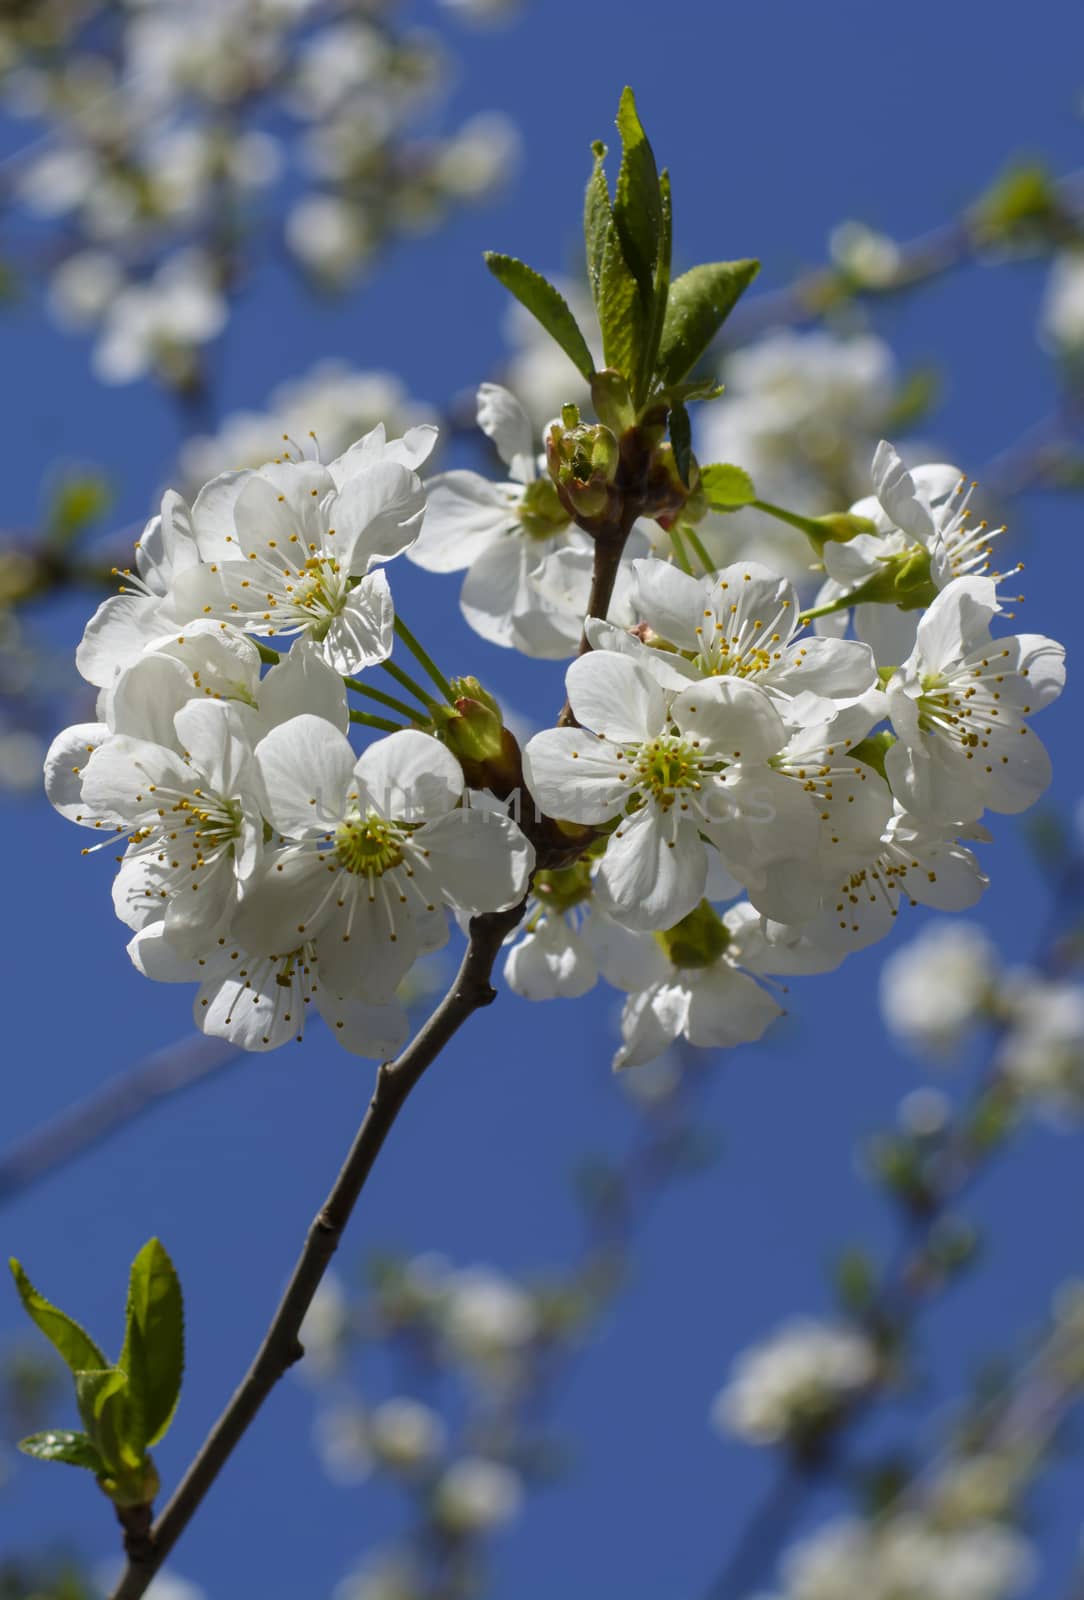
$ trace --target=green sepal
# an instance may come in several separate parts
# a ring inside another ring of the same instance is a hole
[[[179,1280],[169,1256],[157,1238],[150,1239],[132,1262],[127,1300],[125,1342],[117,1365],[129,1376],[129,1443],[141,1453],[163,1437],[174,1415],[179,1398],[184,1367],[184,1329],[183,1300]]]
[[[696,908],[668,930],[656,933],[655,938],[671,962],[679,968],[700,969],[715,965],[731,942],[731,934],[716,911],[706,899],[702,899]]]
[[[539,322],[554,339],[585,378],[589,380],[594,372],[594,362],[584,337],[567,303],[557,289],[538,273],[517,259],[497,252],[485,252],[484,259],[491,272]]]
[[[674,459],[681,482],[684,487],[689,488],[693,462],[692,451],[691,425],[687,410],[683,403],[677,402],[670,407],[669,430]]]
[[[671,385],[652,396],[650,405],[684,403],[691,401],[711,400],[720,397],[724,392],[724,386],[712,377],[702,377]]]
[[[740,297],[753,281],[759,270],[759,261],[745,259],[729,262],[702,264],[685,273],[670,285],[664,322],[656,364],[656,375],[662,386],[667,387],[684,379],[714,338]]]
[[[700,467],[700,487],[711,509],[725,513],[729,513],[749,504],[756,499],[756,490],[750,475],[741,468],[732,464],[715,463]]]
[[[105,1471],[105,1466],[88,1434],[69,1430],[47,1430],[30,1436],[19,1441],[18,1448],[22,1453],[42,1461],[55,1461],[92,1471],[99,1476]]]
[[[896,742],[896,735],[886,729],[872,734],[851,748],[848,755],[870,767],[887,781],[885,759],[888,752]]]
[[[34,1288],[21,1265],[15,1258],[11,1258],[9,1264],[22,1304],[33,1321],[54,1346],[73,1373],[93,1369],[103,1369],[109,1366],[107,1358],[81,1326],[51,1303]]]

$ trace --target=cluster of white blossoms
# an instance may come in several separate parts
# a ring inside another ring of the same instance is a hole
[[[61,813],[123,848],[113,894],[117,914],[132,930],[130,958],[145,975],[164,981],[199,981],[195,1012],[200,1027],[252,1049],[268,1049],[300,1034],[312,1004],[348,1049],[380,1058],[396,1053],[409,1031],[395,992],[417,958],[447,941],[449,911],[464,917],[516,905],[527,888],[534,850],[509,816],[465,805],[464,770],[445,746],[416,727],[401,728],[357,754],[350,742],[345,678],[390,656],[396,617],[384,566],[413,542],[425,504],[418,470],[433,446],[436,430],[422,426],[391,442],[379,427],[326,466],[299,458],[214,478],[190,505],[171,491],[139,542],[136,569],[91,618],[76,658],[83,677],[99,688],[97,721],[67,729],[54,741],[46,760],[47,792]]]
[[[993,1068],[1003,1086],[1021,1100],[1055,1121],[1078,1121],[1084,1110],[1084,985],[1072,978],[1003,963],[995,945],[980,927],[966,922],[927,928],[887,960],[881,974],[881,1009],[889,1029],[909,1047],[945,1066],[971,1042],[984,1034],[994,1040]]]
[[[13,195],[39,228],[54,231],[46,302],[60,325],[95,333],[94,368],[104,383],[128,383],[151,372],[182,389],[198,379],[200,349],[225,326],[231,289],[250,264],[267,258],[274,229],[302,271],[323,287],[340,288],[357,276],[390,237],[417,233],[460,204],[485,198],[506,177],[517,156],[517,134],[505,118],[486,112],[441,135],[429,129],[432,102],[448,75],[443,48],[430,33],[399,22],[388,7],[378,15],[312,0],[124,0],[120,3],[18,7],[0,22],[0,92],[6,112],[29,125],[26,147],[13,157]]]
[[[1008,1600],[1026,1587],[1034,1570],[1030,1546],[1017,1531],[993,1521],[945,1528],[918,1511],[900,1510],[869,1523],[845,1518],[829,1524],[795,1547],[783,1562],[783,1588],[778,1600],[899,1600],[921,1596],[923,1600]]]
[[[398,622],[385,567],[401,553],[430,572],[466,571],[459,604],[469,624],[487,640],[541,658],[573,656],[584,630],[595,556],[589,525],[567,493],[559,424],[547,435],[548,467],[526,413],[506,389],[483,385],[478,416],[510,474],[502,483],[459,469],[420,481],[436,432],[423,424],[390,441],[379,425],[324,466],[291,445],[276,463],[217,475],[189,502],[170,491],[137,548],[137,570],[91,619],[76,656],[80,672],[99,689],[98,721],[62,733],[47,757],[48,793],[66,816],[126,844],[114,897],[140,971],[166,982],[198,978],[201,1026],[261,1049],[295,1036],[311,1000],[350,1048],[380,1057],[401,1044],[407,1023],[394,995],[416,958],[446,941],[449,920],[529,903],[504,963],[509,985],[531,999],[582,996],[602,977],[626,994],[617,1067],[651,1061],[679,1037],[712,1048],[757,1040],[781,1010],[772,980],[829,970],[889,932],[904,902],[960,911],[976,902],[988,882],[973,852],[985,812],[1021,812],[1044,792],[1051,764],[1029,720],[1061,691],[1064,650],[1041,635],[994,632],[1002,605],[985,524],[974,524],[962,475],[942,464],[909,471],[884,441],[873,456],[873,495],[812,528],[826,579],[808,611],[793,583],[754,559],[713,568],[690,523],[687,546],[664,513],[635,521],[616,570],[607,620],[586,620],[587,649],[566,669],[567,714],[519,751],[491,695],[466,700],[428,663],[452,710],[421,693],[422,713],[356,678],[389,658]],[[561,845],[542,862],[513,817],[517,803]],[[408,726],[347,708],[347,687],[407,714]],[[477,743],[454,746],[442,719],[470,705]],[[356,755],[346,729],[375,722],[394,731]]]
[[[760,1446],[812,1438],[824,1426],[831,1423],[875,1381],[878,1369],[877,1354],[871,1342],[859,1329],[802,1318],[786,1325],[765,1342],[741,1353],[730,1379],[713,1404],[712,1419],[719,1428]]]

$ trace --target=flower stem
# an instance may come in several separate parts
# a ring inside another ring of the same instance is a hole
[[[387,672],[393,679],[414,696],[431,712],[439,709],[438,702],[424,689],[415,682],[405,671],[390,660],[385,660],[379,663],[381,669]]]
[[[674,554],[676,563],[681,570],[688,575],[692,575],[692,566],[681,533],[676,524],[669,531],[669,536]]]
[[[405,716],[410,720],[420,725],[427,723],[428,719],[421,711],[396,697],[388,694],[353,677],[344,677],[343,682],[347,688]]]
[[[380,1067],[368,1108],[339,1176],[312,1224],[292,1276],[246,1376],[196,1454],[181,1483],[151,1529],[146,1548],[130,1554],[124,1574],[114,1588],[110,1600],[139,1600],[214,1484],[217,1477],[277,1383],[304,1353],[299,1337],[301,1325],[383,1145],[406,1100],[432,1062],[471,1015],[497,998],[489,979],[506,935],[522,920],[524,902],[511,909],[472,918],[467,950],[451,989],[399,1058]]]
[[[455,704],[455,696],[448,681],[417,639],[412,634],[400,616],[396,615],[394,625],[396,634],[427,673],[449,704]]]
[[[403,725],[399,723],[352,708],[349,709],[349,718],[351,722],[374,728],[383,731],[392,732],[403,731]]]
[[[759,499],[755,499],[748,503],[754,508],[804,533],[811,540],[819,554],[827,540],[827,530],[815,519],[792,512],[768,502]]]
[[[698,535],[693,527],[686,525],[685,534],[692,549],[704,567],[705,574],[710,574],[716,570],[715,565]]]

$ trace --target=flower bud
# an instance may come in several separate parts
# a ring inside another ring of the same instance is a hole
[[[452,688],[456,696],[453,707],[440,707],[435,716],[436,734],[460,762],[468,787],[488,790],[502,800],[522,785],[522,764],[518,741],[504,725],[498,702],[474,677],[453,679]]]
[[[581,525],[611,520],[619,508],[621,498],[614,485],[620,458],[620,448],[616,437],[609,427],[599,424],[578,424],[570,428],[555,422],[547,435],[546,448],[548,467],[562,505]],[[575,409],[566,407],[563,416]]]
[[[827,514],[811,519],[824,529],[824,542],[848,542],[860,534],[876,534],[877,530],[876,524],[870,519],[847,512]]]

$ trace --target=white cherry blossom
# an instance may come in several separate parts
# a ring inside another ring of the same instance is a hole
[[[809,796],[767,764],[786,743],[787,731],[767,690],[734,677],[707,679],[676,691],[664,689],[644,664],[623,654],[594,651],[572,663],[565,678],[569,701],[580,727],[548,729],[531,739],[523,756],[528,787],[547,815],[594,826],[617,819],[598,872],[597,889],[602,907],[629,928],[668,928],[691,910],[704,895],[708,864],[705,835],[760,909],[790,921],[809,901],[804,879],[794,894],[802,859],[816,848],[818,822]]]
[[[693,577],[658,559],[633,561],[636,576],[634,602],[641,616],[657,637],[670,643],[700,676],[733,675],[756,683],[786,701],[801,695],[819,698],[821,705],[815,708],[811,698],[802,703],[808,712],[822,717],[833,714],[838,703],[859,697],[876,685],[877,671],[871,648],[862,642],[800,634],[800,605],[793,585],[755,562],[738,563],[704,578]]]
[[[125,832],[130,838],[114,887],[114,905],[119,917],[135,930],[162,920],[166,936],[181,954],[198,955],[229,928],[245,881],[252,875],[263,848],[262,792],[245,729],[232,705],[193,699],[182,706],[173,717],[174,739],[171,746],[118,734],[105,739],[91,754],[81,774],[82,810],[73,819],[106,835]]]
[[[163,982],[196,982],[199,986],[192,1006],[195,1023],[204,1033],[226,1039],[248,1051],[267,1051],[303,1037],[306,1019],[313,1009],[321,1015],[336,1042],[351,1053],[382,1060],[395,1056],[410,1037],[406,1009],[395,1003],[374,1004],[337,994],[321,981],[317,952],[310,941],[282,956],[261,956],[240,948],[232,936],[216,935],[199,956],[181,956],[160,922],[140,929],[129,943],[128,954],[142,975]]]
[[[1033,804],[1047,788],[1051,773],[1048,753],[1025,719],[1054,701],[1064,684],[1064,648],[1038,634],[992,639],[989,624],[999,608],[995,583],[987,578],[962,578],[945,588],[921,619],[914,651],[886,687],[889,711],[897,739],[886,757],[885,771],[896,797],[914,816],[936,824],[976,821],[985,809],[1016,814]]]
[[[757,1445],[771,1445],[816,1428],[842,1409],[869,1385],[877,1370],[877,1354],[866,1335],[846,1325],[801,1318],[785,1325],[767,1340],[743,1352],[736,1361],[730,1380],[712,1405],[712,1419],[719,1428]]]
[[[179,613],[173,601],[173,586],[183,573],[198,567],[201,555],[195,538],[190,507],[179,494],[169,489],[162,498],[160,513],[148,521],[135,548],[136,571],[121,572],[121,592],[103,601],[87,624],[76,652],[76,667],[86,680],[99,688],[109,685],[119,670],[129,664],[168,630],[191,619]]]
[[[718,937],[684,963],[667,958],[659,975],[645,987],[629,996],[621,1016],[622,1044],[612,1060],[615,1070],[645,1064],[663,1054],[680,1036],[696,1047],[727,1048],[758,1040],[783,1009],[751,975],[740,969],[736,948],[730,942],[730,926],[740,929],[744,914],[727,913],[721,922],[711,913]]]
[[[248,632],[269,638],[301,636],[337,673],[350,674],[391,654],[394,611],[389,584],[379,564],[401,553],[414,539],[424,508],[424,493],[416,472],[378,444],[366,454],[363,442],[329,468],[308,460],[276,462],[250,473],[224,475],[203,489],[193,508],[193,522],[202,564],[184,574],[175,591],[174,606],[191,617],[210,616],[236,624]]]
[[[517,399],[501,386],[483,383],[478,392],[478,425],[493,441],[511,476],[508,482],[494,483],[474,472],[458,469],[438,475],[428,483],[428,511],[423,531],[410,553],[410,560],[432,572],[467,570],[459,601],[466,620],[484,639],[534,656],[560,658],[572,653],[580,638],[584,606],[557,603],[558,584],[538,585],[547,558],[565,548],[578,550],[577,580],[583,564],[589,580],[591,554],[589,540],[573,527],[548,479],[538,476],[532,425]]]
[[[378,1003],[388,1001],[418,955],[441,947],[448,937],[444,906],[471,915],[512,906],[524,895],[533,861],[533,848],[508,817],[459,805],[465,791],[462,770],[450,753],[432,737],[409,729],[380,739],[357,758],[346,738],[322,718],[302,714],[272,730],[256,747],[255,762],[266,790],[266,815],[285,845],[270,852],[244,900],[233,931],[244,948],[280,956],[311,940],[316,945],[322,978],[335,990]]]
[[[876,449],[871,470],[874,493],[855,502],[849,511],[874,523],[877,532],[859,535],[847,543],[828,542],[823,557],[828,578],[816,597],[815,608],[846,597],[878,574],[887,560],[917,549],[928,553],[930,577],[939,591],[956,578],[970,576],[1002,576],[991,572],[992,543],[1006,528],[991,529],[985,519],[976,520],[969,504],[976,485],[952,465],[937,462],[908,469],[893,446],[883,439]],[[856,633],[873,646],[880,666],[896,666],[912,649],[920,612],[886,604],[859,602],[853,612]],[[817,632],[833,634],[846,627],[845,611],[817,620]]]

